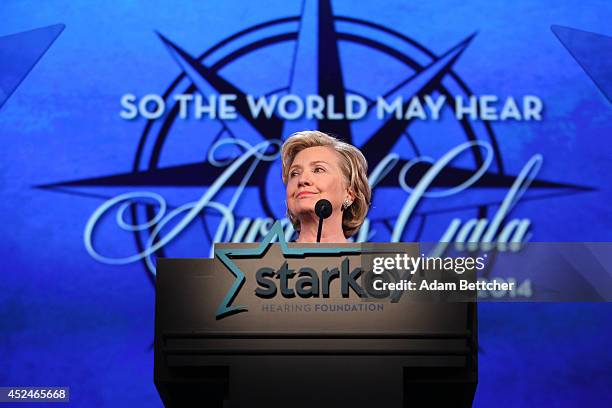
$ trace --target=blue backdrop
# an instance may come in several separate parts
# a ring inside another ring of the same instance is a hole
[[[285,216],[278,160],[246,163],[183,228],[174,229],[228,168],[214,159],[234,160],[243,156],[245,146],[284,137],[292,131],[310,127],[331,131],[361,147],[373,170],[389,153],[398,162],[375,186],[368,240],[440,240],[452,220],[492,219],[527,163],[535,159],[526,189],[514,189],[516,198],[501,226],[515,219],[528,222],[531,241],[610,241],[611,103],[609,38],[612,9],[608,1],[513,2],[363,2],[335,1],[234,1],[173,5],[163,2],[67,2],[3,1],[1,36],[47,27],[22,37],[2,37],[0,139],[2,144],[0,222],[3,226],[0,307],[0,385],[71,386],[71,401],[78,406],[161,406],[153,385],[154,256],[207,257],[216,233],[221,240],[257,240],[266,229],[267,221]],[[609,304],[486,304],[480,306],[480,378],[476,406],[601,406],[610,405],[612,311]],[[405,121],[375,116],[374,110],[358,120],[263,119],[258,121],[239,111],[236,119],[196,119],[191,110],[181,119],[174,96],[199,93],[205,96],[222,94],[285,95],[356,95],[373,104],[378,96],[463,97],[493,95],[503,102],[512,96],[520,106],[527,95],[542,102],[541,119],[526,120],[457,119],[449,103],[438,117]],[[465,143],[470,143],[412,208],[407,202],[429,165]],[[166,100],[166,112],[154,121],[139,114],[126,120],[126,94],[139,100],[152,93]],[[156,253],[145,256],[155,239],[154,225],[132,232],[126,223],[143,223],[158,214],[167,218],[158,238],[177,232]],[[129,192],[134,202],[123,213],[116,204],[97,220],[92,217],[102,204]],[[486,170],[479,179],[451,192],[480,168]],[[238,145],[215,149],[215,143],[228,138]],[[415,165],[404,175],[400,170],[406,163]],[[402,228],[396,227],[403,214],[408,217]]]

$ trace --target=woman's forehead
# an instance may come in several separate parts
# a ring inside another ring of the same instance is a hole
[[[331,164],[338,164],[339,160],[339,156],[337,152],[332,148],[327,146],[317,146],[313,147],[309,147],[297,153],[291,165],[309,165],[309,164],[322,161]]]

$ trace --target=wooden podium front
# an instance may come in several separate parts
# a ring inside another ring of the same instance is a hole
[[[367,267],[360,274],[357,269],[369,262],[358,244],[312,244],[308,245],[263,243],[259,244],[222,244],[215,247],[214,259],[159,259],[157,267],[155,338],[155,384],[166,407],[200,406],[237,407],[339,407],[471,406],[477,383],[477,309],[475,303],[415,302],[406,295],[392,302],[381,293],[367,290]],[[414,244],[364,244],[376,250],[419,254]],[[359,295],[360,283],[365,294]],[[359,275],[359,279],[344,279]]]

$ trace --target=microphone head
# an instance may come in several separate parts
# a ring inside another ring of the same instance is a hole
[[[323,219],[325,219],[329,217],[332,213],[332,207],[331,202],[325,199],[321,199],[316,202],[315,207],[315,212],[317,216]]]

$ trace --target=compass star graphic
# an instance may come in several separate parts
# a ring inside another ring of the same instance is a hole
[[[197,188],[201,191],[210,187],[225,169],[206,160],[212,146],[221,139],[243,140],[253,145],[266,140],[282,140],[296,130],[317,129],[336,135],[361,149],[373,169],[390,151],[398,154],[399,160],[376,184],[369,219],[377,231],[376,240],[387,240],[401,207],[387,204],[407,195],[398,184],[401,168],[414,157],[437,156],[464,141],[485,141],[491,145],[493,165],[470,187],[470,191],[492,191],[510,187],[517,177],[505,171],[500,149],[490,123],[456,119],[439,135],[412,120],[397,119],[392,116],[382,121],[372,119],[375,95],[382,95],[387,101],[402,95],[406,108],[411,96],[443,95],[450,101],[458,94],[467,97],[473,94],[453,68],[477,35],[472,33],[439,56],[405,35],[380,25],[348,16],[333,15],[331,0],[305,0],[300,15],[273,20],[243,30],[223,40],[198,56],[194,56],[159,32],[159,38],[182,71],[163,94],[169,110],[163,120],[149,120],[144,128],[130,172],[59,182],[38,187],[74,194],[84,194],[73,189],[78,187],[123,188]],[[357,94],[369,101],[369,119],[359,121],[320,119],[287,121],[275,115],[253,117],[247,104],[246,94],[275,95],[333,95],[338,112],[344,110],[345,95]],[[254,168],[245,185],[245,196],[238,202],[229,198],[237,223],[257,215],[277,220],[285,216],[282,194],[284,190],[280,175],[280,160],[262,162]],[[208,120],[195,123],[179,120],[179,105],[171,98],[174,94],[195,94],[208,95],[235,94],[238,98],[233,102],[239,117],[235,120]],[[485,217],[492,206],[499,206],[499,201],[487,197],[474,201],[447,200],[431,208],[419,206],[401,240],[440,239],[423,235],[427,217],[459,211],[470,211],[479,218]],[[291,62],[288,74],[264,73],[267,77],[276,76],[285,83],[271,90],[247,89],[242,85],[244,73],[258,75],[253,60],[263,64],[270,55],[270,50],[278,50]],[[450,165],[432,181],[431,188],[452,188],[468,180],[485,161],[481,149],[474,147],[461,165]],[[586,187],[535,178],[529,188],[538,192],[522,199],[529,200],[592,190]],[[349,73],[368,69],[368,59],[384,58],[391,70],[357,83]],[[129,208],[134,226],[155,216],[155,205],[143,202]],[[421,160],[413,165],[405,178],[406,185],[414,186],[433,165]],[[203,212],[199,215],[206,241],[212,245],[213,238],[208,224],[219,215]],[[222,187],[227,197],[242,184],[244,175],[236,173]],[[144,249],[147,234],[151,234],[152,228],[134,233],[139,253]],[[244,151],[238,146],[226,153],[229,162]],[[378,88],[377,92],[368,91],[367,84],[372,81]],[[167,256],[165,248],[160,248],[155,255]],[[170,201],[169,208],[177,208],[182,204]],[[169,153],[181,151],[177,159]],[[352,58],[359,53],[368,55],[361,58]]]

